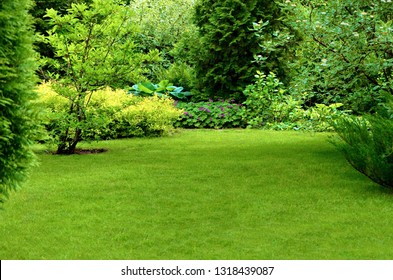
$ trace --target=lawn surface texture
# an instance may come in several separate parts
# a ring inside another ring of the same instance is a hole
[[[328,134],[313,134],[251,130],[186,130],[169,137],[144,139],[131,139],[90,143],[81,146],[108,149],[106,153],[96,154],[62,156],[47,154],[40,147],[38,153],[40,166],[33,170],[31,178],[19,192],[13,193],[0,214],[0,259],[202,259],[277,259],[393,259],[393,193],[375,184],[352,168],[328,140]]]

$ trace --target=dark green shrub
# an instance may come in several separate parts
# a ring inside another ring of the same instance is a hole
[[[367,116],[363,117],[350,117],[341,119],[334,124],[335,129],[341,141],[334,141],[335,145],[342,151],[351,165],[359,171],[364,174],[372,180],[381,185],[389,187],[393,187],[393,120],[379,116]]]
[[[231,128],[244,127],[243,117],[244,111],[242,104],[236,104],[231,101],[227,101],[223,100],[214,102],[211,100],[207,102],[190,102],[192,103],[179,102],[175,105],[179,108],[183,110],[183,114],[175,124],[175,126],[185,128]]]
[[[237,0],[202,0],[196,3],[195,23],[199,27],[200,39],[200,44],[197,45],[199,55],[195,58],[198,89],[205,91],[208,96],[213,97],[221,97],[225,99],[234,97],[238,98],[242,98],[241,93],[244,88],[254,80],[254,74],[261,66],[255,60],[255,56],[263,53],[263,48],[260,43],[260,39],[256,36],[257,32],[253,29],[254,23],[261,21],[270,23],[263,32],[271,33],[278,32],[281,28],[283,24],[280,5],[276,1],[260,0],[249,0],[245,1]],[[270,52],[270,58],[269,69],[261,69],[264,71],[276,71],[279,64],[283,62]],[[277,52],[276,56],[280,56]]]
[[[31,19],[28,15],[27,11],[30,3],[28,0],[2,0],[0,3],[0,204],[2,204],[11,190],[15,190],[20,184],[26,176],[29,168],[32,164],[33,154],[30,148],[30,144],[34,139],[36,130],[36,126],[34,110],[32,103],[36,96],[33,90],[35,79],[34,75],[35,65],[33,58],[35,54],[32,50],[32,42],[33,34],[31,28]]]
[[[338,109],[343,105],[338,103],[327,106],[323,104],[317,104],[313,107],[305,108],[303,95],[299,95],[289,94],[283,85],[273,72],[266,75],[258,71],[257,72],[255,83],[247,86],[243,93],[246,97],[244,113],[244,120],[247,124],[247,128],[260,128],[278,130],[293,130],[322,131],[332,131],[331,121],[348,113]]]

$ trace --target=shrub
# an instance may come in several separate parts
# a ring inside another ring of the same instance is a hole
[[[31,150],[30,145],[34,138],[37,130],[35,111],[32,101],[37,97],[33,90],[35,81],[34,72],[35,68],[34,57],[35,55],[32,49],[33,35],[31,28],[31,20],[28,14],[28,10],[30,1],[26,0],[15,1],[13,0],[2,0],[0,3],[0,206],[8,196],[10,191],[17,189],[25,178],[33,161],[33,154]]]
[[[342,151],[351,165],[356,169],[377,183],[389,187],[393,187],[393,120],[377,116],[369,116],[362,117],[351,117],[343,118],[335,122],[334,126],[340,140],[333,143]]]
[[[143,98],[141,101],[134,105],[128,106],[116,114],[116,120],[115,130],[118,131],[120,137],[145,136],[160,136],[166,134],[171,131],[174,122],[178,119],[182,112],[173,106],[173,100],[169,98],[161,98],[157,96],[151,96],[153,97]]]
[[[138,97],[128,94],[123,90],[113,90],[109,88],[105,88],[91,93],[87,95],[84,102],[89,102],[86,112],[86,126],[83,131],[82,138],[84,140],[114,139],[122,137],[143,136],[159,136],[168,133],[173,126],[173,122],[180,116],[181,111],[173,106],[173,100],[169,98],[147,97],[146,98]],[[58,94],[53,90],[50,83],[44,83],[39,86],[39,101],[45,110],[42,116],[42,120],[48,132],[48,137],[42,140],[48,140],[57,144],[59,133],[69,121],[68,107],[69,105],[68,101],[65,97]]]
[[[200,35],[200,42],[197,46],[200,55],[196,58],[195,68],[197,77],[197,87],[205,92],[211,97],[219,97],[226,98],[235,97],[241,99],[241,90],[253,81],[255,72],[261,66],[254,62],[256,56],[264,52],[252,23],[259,21],[270,22],[262,32],[271,34],[280,32],[284,24],[281,6],[277,1],[255,0],[242,1],[238,0],[202,0],[196,2],[194,19]],[[276,70],[285,61],[282,52],[269,52],[269,66],[263,69]]]
[[[304,110],[304,103],[303,96],[294,96],[287,94],[282,83],[276,77],[274,73],[270,73],[266,75],[258,71],[256,77],[256,82],[246,87],[244,94],[247,98],[244,103],[245,109],[244,120],[249,128],[263,128],[279,130],[287,130],[291,129],[300,130],[325,131],[332,130],[331,121],[341,116],[346,114],[346,112],[338,110],[343,105],[338,103],[327,106],[323,104],[317,104],[313,107]]]
[[[200,102],[192,103],[178,102],[176,106],[183,110],[183,114],[176,122],[174,126],[186,128],[227,128],[244,127],[243,117],[244,111],[242,104],[236,104],[231,101],[227,101],[223,100],[214,102],[212,100],[208,102]]]
[[[299,102],[292,98],[288,98],[284,95],[285,91],[283,84],[282,84],[273,72],[266,76],[263,72],[257,71],[255,83],[248,85],[243,92],[247,99],[244,103],[246,110],[245,118],[249,127],[252,128],[258,128],[262,127],[269,122],[281,122],[287,120],[290,113],[295,109],[299,109]]]

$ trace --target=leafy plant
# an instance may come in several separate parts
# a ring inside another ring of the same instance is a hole
[[[175,86],[167,80],[164,80],[157,84],[154,84],[150,82],[143,82],[133,85],[131,90],[128,92],[138,96],[152,96],[156,95],[160,97],[165,97],[170,96],[177,99],[185,99],[190,96],[191,96],[191,92],[183,92],[184,87],[179,87]]]
[[[195,82],[195,72],[193,67],[184,62],[178,61],[169,66],[167,69],[162,67],[157,69],[154,73],[158,81],[166,80],[170,80],[174,84],[180,87],[187,89],[193,89]]]
[[[335,103],[330,105],[318,104],[312,107],[306,109],[304,105],[304,97],[308,94],[299,95],[291,95],[287,93],[283,85],[273,72],[266,75],[258,70],[256,77],[256,82],[246,87],[244,94],[247,98],[243,104],[245,105],[245,112],[243,117],[249,128],[262,128],[280,130],[287,130],[291,129],[298,130],[321,131],[327,131],[332,130],[331,121],[347,114],[349,112],[340,110],[343,104]]]
[[[53,65],[62,75],[55,72],[51,74],[57,80],[55,84],[55,92],[67,98],[69,103],[67,115],[63,120],[63,126],[57,137],[58,143],[57,154],[70,154],[74,153],[76,146],[82,139],[84,132],[91,124],[86,113],[93,92],[104,86],[122,87],[131,80],[141,80],[144,69],[144,63],[158,59],[158,51],[152,51],[148,53],[142,53],[136,49],[133,38],[139,28],[131,21],[132,15],[131,9],[114,1],[94,0],[90,6],[83,4],[72,4],[66,15],[61,15],[53,9],[47,10],[47,15],[53,28],[49,31],[49,35],[45,38],[55,50],[57,56],[61,58],[60,62],[55,60]]]
[[[181,111],[173,106],[173,100],[170,98],[159,98],[158,96],[148,97],[139,97],[128,94],[123,90],[113,90],[108,87],[107,88],[95,91],[86,97],[86,100],[90,99],[90,105],[86,110],[85,114],[86,118],[85,122],[86,126],[83,131],[80,139],[87,140],[92,140],[113,139],[129,137],[160,136],[169,133],[173,127],[173,124],[181,114]],[[70,122],[71,118],[68,114],[68,100],[55,92],[48,82],[40,85],[38,89],[39,95],[39,102],[45,110],[42,116],[42,122],[47,129],[48,135],[43,141],[51,143],[57,142],[57,136]]]
[[[178,102],[176,106],[184,111],[182,115],[174,125],[178,127],[189,128],[229,128],[244,127],[243,117],[244,111],[242,104],[237,104],[232,101],[221,100],[217,101],[211,100],[207,102],[192,102],[188,103],[184,102]]]
[[[258,70],[255,79],[256,77],[256,82],[247,86],[243,92],[247,99],[243,104],[246,106],[246,113],[245,118],[249,126],[254,128],[263,127],[268,122],[281,122],[288,119],[289,114],[296,109],[300,109],[300,102],[290,97],[285,96],[285,90],[283,85],[273,72],[266,75]]]
[[[53,8],[61,14],[66,14],[68,9],[70,8],[73,3],[82,3],[89,4],[93,1],[89,0],[35,0],[29,12],[34,18],[34,26],[36,37],[34,44],[39,54],[47,59],[62,60],[56,57],[54,49],[45,40],[41,40],[41,35],[46,34],[51,29],[51,25],[45,17],[47,9]],[[37,73],[41,79],[49,79],[47,72],[49,67],[52,67],[48,64],[42,64],[38,69]],[[54,71],[53,67],[51,70]]]

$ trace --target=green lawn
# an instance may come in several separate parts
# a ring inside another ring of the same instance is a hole
[[[92,143],[93,147],[109,149],[106,153],[91,155],[56,156],[39,152],[40,166],[34,169],[31,179],[19,192],[13,193],[0,214],[0,259],[393,259],[393,196],[391,192],[375,184],[353,169],[328,141],[327,134],[312,134],[250,130],[191,130],[164,138],[120,140]]]

